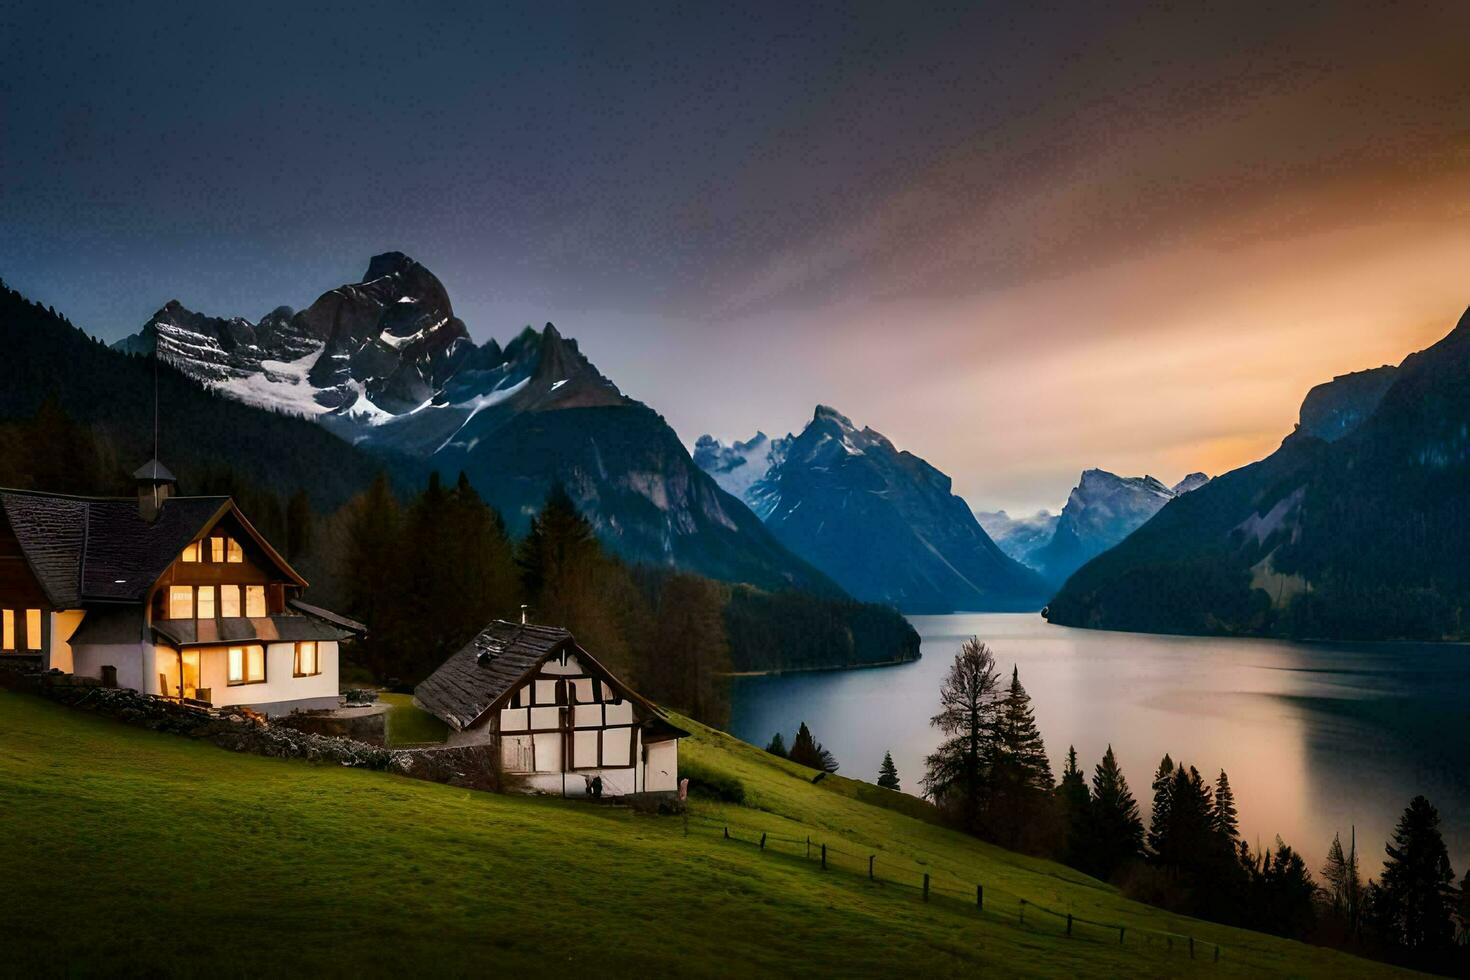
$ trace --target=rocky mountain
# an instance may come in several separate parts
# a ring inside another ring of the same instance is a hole
[[[1447,337],[1392,368],[1344,376],[1309,392],[1298,428],[1267,458],[1221,476],[1169,504],[1129,538],[1079,569],[1051,602],[1048,612],[1053,623],[1100,628],[1189,633],[1224,632],[1353,639],[1470,637],[1470,563],[1470,413],[1470,314],[1469,310]]]
[[[819,568],[859,599],[887,603],[909,612],[1036,608],[1046,589],[1040,577],[1003,553],[990,539],[962,499],[952,493],[950,478],[917,456],[899,449],[872,428],[859,428],[833,408],[818,406],[810,423],[799,434],[772,441],[762,436],[726,447],[705,436],[696,446],[697,459],[729,490],[738,490],[780,542]]]
[[[1060,515],[1043,509],[1030,516],[1013,517],[1004,510],[988,512],[976,510],[975,515],[981,526],[1003,552],[1014,559],[1035,568],[1030,559],[1033,553],[1046,545],[1052,538]]]
[[[1120,542],[1147,521],[1171,500],[1208,482],[1206,474],[1192,473],[1171,488],[1152,476],[1122,477],[1101,469],[1084,470],[1061,512],[1049,541],[1028,553],[1027,562],[1054,582],[1061,583],[1085,562]]]
[[[823,595],[841,594],[832,581],[786,550],[751,512],[696,466],[674,432],[656,412],[626,396],[549,323],[540,331],[528,328],[502,348],[494,339],[478,346],[453,310],[445,288],[425,266],[395,251],[374,257],[362,281],[330,289],[300,313],[281,306],[257,322],[197,315],[176,302],[165,305],[138,333],[115,346],[130,352],[159,351],[163,359],[220,393],[248,403],[313,418],[354,445],[392,457],[412,459],[452,477],[463,469],[485,498],[501,510],[513,532],[522,531],[554,484],[563,484],[611,548],[632,561],[680,568],[771,589],[798,587]]]

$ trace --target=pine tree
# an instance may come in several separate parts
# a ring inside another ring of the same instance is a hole
[[[1213,811],[1213,823],[1215,831],[1229,842],[1232,850],[1239,836],[1237,810],[1226,772],[1221,768],[1216,783]]]
[[[766,748],[767,752],[781,758],[789,758],[789,753],[785,744],[784,738],[780,732],[776,732]]]
[[[1078,765],[1075,747],[1069,746],[1067,759],[1057,793],[1062,812],[1066,834],[1063,856],[1065,863],[1086,870],[1091,867],[1092,845],[1089,839],[1090,819],[1090,801],[1084,776]]]
[[[1424,796],[1416,796],[1405,810],[1386,848],[1387,857],[1381,879],[1382,906],[1379,917],[1390,933],[1388,939],[1398,945],[1417,951],[1436,951],[1448,945],[1453,935],[1451,892],[1454,876],[1439,826],[1439,814]]]
[[[789,757],[792,761],[810,768],[834,774],[838,769],[838,765],[832,754],[821,746],[814,738],[805,722],[801,722],[791,747]]]
[[[292,562],[306,553],[312,544],[314,516],[307,493],[299,489],[289,499],[286,509],[287,532],[286,537],[286,558]]]
[[[724,599],[719,587],[709,580],[689,575],[676,574],[667,579],[658,600],[653,648],[654,662],[641,668],[639,674],[653,674],[651,690],[661,699],[708,723],[722,724],[728,713],[727,685],[724,678],[730,670],[729,649],[723,619]]]
[[[1166,753],[1160,763],[1151,786],[1153,795],[1150,826],[1148,834],[1148,846],[1156,856],[1162,852],[1164,840],[1167,835],[1170,812],[1171,795],[1175,766],[1170,756]]]
[[[962,827],[972,832],[979,831],[983,806],[989,789],[987,758],[995,727],[999,693],[993,653],[974,636],[966,640],[956,655],[940,691],[940,712],[931,718],[931,725],[947,736],[936,750],[926,758],[926,773],[922,781],[924,793],[937,804],[951,812]]]
[[[362,644],[363,653],[375,675],[385,681],[396,679],[390,665],[401,644],[412,642],[413,627],[402,600],[402,556],[399,549],[401,516],[398,502],[385,475],[380,473],[370,486],[347,505],[344,526],[344,544],[340,551],[338,579],[342,585],[347,611],[371,627]]]
[[[1128,863],[1141,855],[1143,848],[1144,830],[1140,810],[1109,744],[1102,760],[1094,770],[1089,810],[1090,824],[1088,836],[1094,849],[1091,867],[1096,875],[1107,880]]]
[[[991,789],[984,820],[988,832],[998,843],[1014,849],[1037,850],[1039,842],[1055,829],[1048,825],[1056,816],[1054,808],[1049,805],[1053,788],[1053,778],[1041,735],[1036,726],[1030,698],[1019,679],[1018,668],[1013,668],[1012,680],[999,706],[989,757]]]
[[[885,756],[880,768],[877,784],[880,787],[896,791],[900,790],[900,781],[898,772],[889,751],[885,751]]]
[[[1362,886],[1355,849],[1344,853],[1339,834],[1335,834],[1321,874],[1326,884],[1326,893],[1334,913],[1345,925],[1349,935],[1356,934]]]

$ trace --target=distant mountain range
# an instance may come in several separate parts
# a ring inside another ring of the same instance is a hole
[[[801,433],[773,440],[761,432],[748,441],[725,445],[707,435],[698,440],[693,458],[727,490],[740,496],[782,543],[831,577],[857,598],[891,604],[908,613],[1037,608],[1048,590],[1042,578],[1002,552],[983,530],[964,501],[953,493],[950,478],[917,456],[899,449],[872,428],[858,428],[837,410],[821,405]]]
[[[454,311],[444,286],[427,268],[400,252],[374,256],[362,281],[330,289],[303,311],[280,306],[256,321],[200,315],[173,300],[153,315],[138,333],[114,345],[127,353],[158,351],[163,359],[217,392],[242,402],[315,419],[352,445],[447,473],[465,472],[486,499],[501,511],[514,534],[521,532],[555,483],[564,486],[613,551],[634,562],[682,568],[712,577],[772,589],[795,587],[820,595],[840,595],[833,581],[783,547],[759,519],[695,465],[674,431],[654,410],[624,395],[549,323],[540,332],[528,327],[503,348],[494,339],[478,346]]]
[[[977,513],[977,518],[1005,552],[1044,575],[1051,583],[1060,584],[1086,561],[1119,543],[1158,512],[1167,502],[1210,481],[1204,473],[1191,473],[1171,488],[1152,476],[1122,477],[1099,468],[1084,471],[1059,516],[1044,511],[1027,518],[1012,518],[1003,511]]]
[[[1171,502],[1129,538],[1079,569],[1051,602],[1048,616],[1056,623],[1112,629],[1191,633],[1261,633],[1324,638],[1469,638],[1470,555],[1470,318],[1469,311],[1447,337],[1398,365],[1345,375],[1311,390],[1303,403],[1300,423],[1276,452]]]

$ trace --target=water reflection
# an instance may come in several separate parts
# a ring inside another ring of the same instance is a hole
[[[1334,645],[1099,632],[1052,627],[1033,614],[910,617],[923,640],[923,660],[902,667],[737,679],[731,728],[740,737],[762,745],[779,729],[789,738],[803,719],[840,761],[843,773],[874,780],[885,749],[892,751],[906,790],[916,792],[925,756],[938,741],[927,721],[936,708],[938,686],[959,644],[972,633],[988,643],[1005,671],[1017,663],[1057,771],[1072,743],[1088,772],[1110,741],[1145,812],[1153,773],[1164,752],[1200,768],[1211,780],[1221,767],[1228,771],[1240,809],[1242,832],[1253,842],[1269,843],[1278,832],[1318,867],[1334,832],[1356,825],[1365,867],[1374,869],[1398,814],[1415,793],[1424,792],[1439,808],[1457,873],[1470,858],[1470,710],[1470,652],[1459,646],[1390,644]]]

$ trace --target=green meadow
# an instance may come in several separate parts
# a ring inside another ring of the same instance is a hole
[[[990,970],[1008,976],[1375,975],[1392,970],[1336,952],[1178,917],[1126,900],[1114,889],[1057,864],[1016,855],[943,829],[920,800],[840,777],[810,783],[812,773],[692,722],[681,756],[703,773],[739,781],[744,802],[692,799],[687,818],[637,814],[625,808],[472,792],[380,773],[233,754],[210,745],[124,726],[23,695],[0,692],[0,972],[18,975],[440,975],[959,976]],[[1125,929],[1074,924],[1040,912],[1041,907]],[[976,909],[975,885],[984,886],[984,911]],[[1183,936],[1197,937],[1193,961]]]

